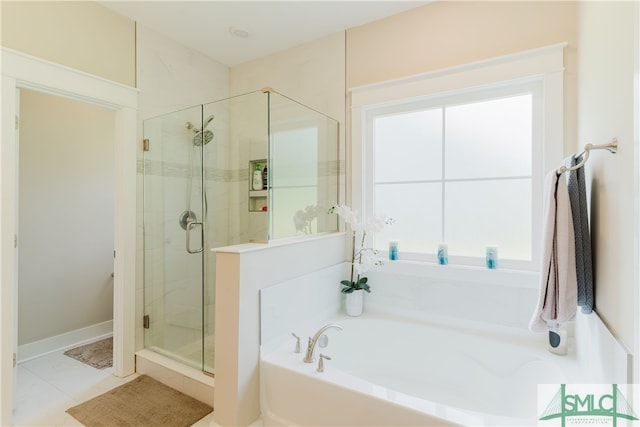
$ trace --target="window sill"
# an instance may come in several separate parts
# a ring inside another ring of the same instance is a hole
[[[436,279],[462,281],[466,283],[491,283],[499,285],[532,289],[537,289],[539,286],[539,272],[497,268],[499,269],[491,270],[486,268],[473,266],[453,265],[441,265],[429,262],[400,260],[393,261],[387,260],[384,264],[373,271],[377,272],[391,274],[405,275],[417,277],[427,277]]]

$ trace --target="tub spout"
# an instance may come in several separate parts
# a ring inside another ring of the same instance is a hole
[[[303,360],[306,363],[313,363],[315,359],[314,354],[315,347],[319,339],[323,334],[327,330],[333,328],[341,331],[342,327],[335,323],[331,323],[324,326],[319,330],[316,333],[313,338],[309,337],[308,346],[305,357]]]

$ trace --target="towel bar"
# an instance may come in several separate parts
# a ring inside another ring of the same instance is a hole
[[[614,155],[617,151],[618,143],[617,138],[613,138],[609,143],[597,145],[590,144],[586,144],[584,148],[583,152],[578,155],[573,155],[577,158],[578,157],[583,156],[583,160],[576,165],[571,167],[563,166],[556,171],[557,174],[560,175],[568,171],[576,170],[584,166],[588,159],[591,150],[604,149],[608,151]]]

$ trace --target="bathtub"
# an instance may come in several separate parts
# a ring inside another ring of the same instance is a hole
[[[295,343],[291,338],[261,354],[261,408],[264,425],[381,426],[435,426],[456,425],[517,426],[537,424],[537,385],[566,383],[575,377],[575,355],[559,357],[547,352],[544,334],[533,334],[523,329],[490,326],[461,322],[417,321],[368,312],[357,318],[336,316],[299,332],[303,338],[302,353],[294,353]],[[329,346],[315,351],[332,357],[324,363],[326,372],[316,373],[317,363],[309,364],[302,362],[307,338],[327,322],[337,322],[343,327],[342,331],[328,330]]]

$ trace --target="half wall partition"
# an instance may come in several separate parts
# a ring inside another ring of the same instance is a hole
[[[267,243],[271,240],[338,230],[337,217],[326,212],[339,201],[339,184],[344,171],[340,162],[337,121],[270,89],[259,91],[196,106],[144,121],[144,273],[145,347],[208,373],[214,373],[215,257],[210,248],[253,242]]]

